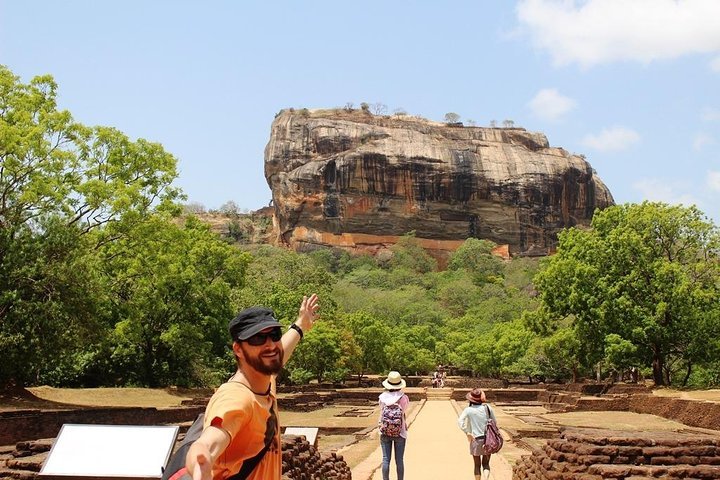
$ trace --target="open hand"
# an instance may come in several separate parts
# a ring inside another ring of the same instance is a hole
[[[313,326],[318,317],[318,311],[320,307],[318,295],[313,293],[310,297],[304,296],[300,307],[297,321],[297,325],[302,329],[304,333],[307,333]]]

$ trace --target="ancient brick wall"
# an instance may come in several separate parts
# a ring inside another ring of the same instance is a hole
[[[537,401],[538,399],[538,395],[543,391],[535,389],[489,389],[484,389],[488,402]],[[452,399],[459,401],[466,401],[466,395],[471,389],[455,389],[452,394]]]
[[[720,436],[662,431],[644,432],[621,432],[599,429],[575,429],[567,428],[560,433],[558,437],[551,439],[541,448],[534,449],[530,455],[522,457],[514,466],[513,480],[590,480],[660,478],[705,479],[720,479]]]
[[[57,436],[63,424],[91,424],[124,425],[130,424],[143,425],[174,424],[193,420],[197,415],[205,410],[205,405],[174,408],[87,408],[75,410],[28,410],[0,412],[0,445],[10,445],[20,441],[44,438],[53,438]]]
[[[628,410],[638,413],[646,413],[660,416],[677,421],[686,425],[717,430],[720,430],[720,403],[716,403],[648,395],[634,395],[629,400]]]

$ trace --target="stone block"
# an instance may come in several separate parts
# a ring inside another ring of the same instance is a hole
[[[593,474],[599,475],[606,478],[618,478],[624,477],[629,475],[631,471],[631,467],[628,465],[593,465],[588,468],[588,473]]]
[[[579,456],[580,462],[586,465],[602,464],[611,462],[611,457],[604,455],[588,455],[584,456]]]

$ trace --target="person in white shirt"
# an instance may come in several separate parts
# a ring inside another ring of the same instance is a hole
[[[469,406],[465,408],[458,418],[458,426],[466,433],[470,446],[470,453],[473,457],[474,463],[474,480],[489,479],[490,475],[490,454],[483,454],[483,448],[488,419],[491,418],[495,420],[494,412],[486,401],[486,396],[483,390],[479,388],[475,388],[465,396],[469,402]]]

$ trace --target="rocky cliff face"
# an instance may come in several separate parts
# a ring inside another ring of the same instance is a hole
[[[301,250],[314,244],[373,249],[394,243],[398,236],[414,230],[427,248],[442,251],[452,250],[468,237],[477,237],[508,245],[511,253],[546,253],[555,247],[559,229],[589,223],[595,209],[614,204],[611,194],[584,158],[550,146],[544,135],[517,128],[454,127],[413,117],[382,117],[359,111],[332,110],[303,112],[284,110],[275,118],[265,153],[265,175],[272,191],[278,240]]]

